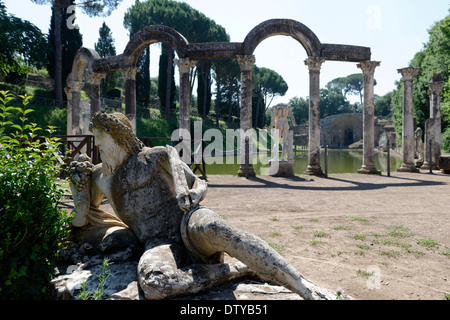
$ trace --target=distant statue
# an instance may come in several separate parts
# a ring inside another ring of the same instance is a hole
[[[306,279],[289,263],[263,240],[251,234],[241,231],[230,225],[211,210],[200,205],[207,193],[207,183],[197,177],[185,163],[181,161],[175,149],[169,146],[149,148],[144,146],[135,135],[127,118],[119,113],[112,114],[96,113],[91,120],[90,129],[95,138],[103,163],[90,167],[83,158],[72,166],[71,187],[75,202],[75,222],[78,228],[86,228],[85,232],[89,232],[89,226],[93,223],[113,230],[107,234],[114,235],[115,231],[122,232],[121,237],[130,236],[125,232],[130,232],[144,248],[137,269],[138,281],[147,299],[164,299],[195,293],[236,278],[256,274],[286,287],[306,299],[336,299],[334,292],[318,287]],[[98,210],[103,196],[108,199],[117,217]],[[223,252],[241,261],[233,265],[223,263]]]
[[[282,153],[281,160],[285,160],[284,159],[287,153],[288,148],[292,148],[292,146],[288,146],[288,136],[290,128],[288,120],[288,116],[291,120],[293,125],[296,126],[295,119],[292,112],[292,108],[288,105],[284,104],[278,104],[272,108],[271,125],[270,127],[273,128],[274,127],[279,130],[279,134],[283,141],[282,148]]]
[[[418,160],[417,161],[417,162],[423,163],[424,159],[424,146],[422,138],[422,129],[419,127],[418,127],[415,132],[415,155]]]

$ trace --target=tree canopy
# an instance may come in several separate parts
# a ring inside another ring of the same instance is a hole
[[[425,122],[429,117],[430,102],[428,93],[429,85],[434,74],[440,74],[445,84],[441,94],[441,107],[442,127],[444,134],[442,141],[444,150],[450,151],[450,141],[447,136],[450,138],[450,81],[449,77],[450,69],[450,15],[447,15],[445,18],[435,23],[428,31],[429,35],[428,41],[424,44],[423,49],[416,53],[410,63],[411,66],[419,67],[420,71],[414,76],[413,87],[414,117],[416,118],[417,126],[423,129]],[[399,138],[397,142],[401,145],[403,93],[403,83],[399,79],[397,86],[392,95],[391,107],[393,115],[393,121]]]
[[[254,103],[252,108],[253,114],[254,127],[264,127],[265,123],[265,114],[275,96],[284,96],[288,89],[288,86],[283,77],[273,70],[266,68],[253,65],[252,75],[253,99]]]
[[[55,97],[56,105],[61,106],[63,105],[63,82],[66,80],[63,77],[63,54],[62,31],[61,32],[63,10],[67,10],[68,6],[73,4],[72,0],[30,0],[37,4],[45,4],[52,5],[52,13],[53,17],[52,22],[54,25],[54,32],[51,36],[53,37],[54,59]],[[122,0],[80,0],[76,6],[81,8],[83,12],[92,17],[100,15],[106,16],[110,14],[112,10],[114,10]]]
[[[41,69],[46,63],[46,41],[45,36],[38,27],[29,22],[8,14],[4,4],[0,1],[0,73],[6,75],[10,73],[23,74],[27,72],[32,68]]]
[[[130,32],[130,37],[143,28],[150,25],[167,25],[179,32],[188,39],[189,42],[198,42],[229,41],[229,37],[224,28],[218,25],[202,13],[183,2],[179,2],[170,0],[149,0],[144,2],[136,1],[134,5],[128,9],[124,16],[124,26]],[[163,44],[160,60],[159,77],[159,94],[162,112],[166,115],[167,120],[170,113],[174,110],[175,90],[174,82],[173,61],[174,54],[172,48],[169,48],[167,44]],[[198,102],[197,106],[199,114],[204,116],[209,113],[211,105],[211,89],[212,77],[211,72],[212,64],[209,62],[198,62],[195,74],[198,74]],[[141,71],[142,75],[142,81],[151,78],[147,67]],[[145,52],[147,59],[149,59],[149,54]],[[147,60],[146,65],[150,65]],[[170,100],[165,98],[170,96]],[[148,94],[144,93],[145,98]]]

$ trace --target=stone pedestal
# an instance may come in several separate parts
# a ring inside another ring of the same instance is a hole
[[[292,160],[282,161],[284,160],[273,160],[269,161],[269,174],[270,176],[279,177],[291,177],[295,175],[294,170],[294,161]]]
[[[377,170],[375,164],[375,160],[374,153],[375,155],[374,138],[374,72],[376,67],[380,65],[380,62],[376,61],[364,61],[356,66],[363,71],[364,81],[364,96],[363,119],[363,166],[356,172],[363,174],[381,174],[381,171]]]
[[[305,174],[319,176],[323,176],[324,174],[321,168],[320,159],[320,69],[322,64],[325,60],[324,58],[310,57],[304,61],[307,66],[308,66],[310,78],[309,103],[309,148],[308,165]]]
[[[402,146],[402,155],[403,155],[401,167],[396,170],[399,172],[419,172],[420,170],[415,166],[414,161],[415,142],[414,131],[413,108],[413,81],[414,75],[421,69],[413,67],[406,67],[408,68],[398,69],[398,72],[401,73],[403,82],[403,101]]]

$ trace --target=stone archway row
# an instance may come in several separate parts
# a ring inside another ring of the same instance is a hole
[[[377,173],[373,158],[374,147],[373,140],[373,89],[374,69],[380,62],[370,61],[371,55],[370,47],[336,44],[322,44],[314,33],[307,27],[298,21],[286,19],[271,19],[263,22],[251,30],[242,43],[232,42],[189,43],[183,35],[168,26],[154,25],[143,28],[131,38],[123,53],[115,56],[100,58],[97,52],[91,49],[83,48],[79,49],[72,65],[72,71],[67,80],[68,113],[67,128],[68,135],[81,134],[80,123],[80,92],[83,86],[83,77],[87,68],[86,80],[90,83],[91,114],[100,110],[99,98],[100,82],[107,72],[121,70],[125,76],[125,113],[136,131],[136,101],[135,76],[139,70],[136,66],[137,61],[143,50],[152,43],[163,42],[169,44],[177,53],[178,58],[175,62],[179,69],[180,79],[180,98],[179,129],[190,130],[190,101],[189,72],[198,60],[237,59],[241,69],[241,105],[240,126],[244,131],[251,129],[252,101],[252,67],[255,62],[254,50],[266,38],[278,35],[290,36],[302,45],[308,56],[304,63],[308,66],[310,76],[309,137],[309,156],[307,174],[316,175],[323,174],[320,165],[320,73],[321,65],[328,60],[360,63],[356,66],[362,69],[364,76],[364,158],[361,173]],[[255,174],[252,166],[242,166],[238,175],[251,176]]]

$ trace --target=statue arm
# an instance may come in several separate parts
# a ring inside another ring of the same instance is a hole
[[[71,224],[77,227],[82,227],[88,223],[88,216],[91,200],[91,184],[93,165],[91,162],[89,157],[83,155],[76,161],[72,161],[66,170],[69,177],[69,184],[74,202],[74,216]]]
[[[179,205],[182,210],[186,212],[196,207],[205,198],[207,191],[207,183],[196,176],[192,171],[179,157],[176,149],[170,146],[166,146],[169,158],[168,164],[170,172],[173,178],[176,196]]]

